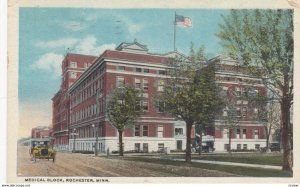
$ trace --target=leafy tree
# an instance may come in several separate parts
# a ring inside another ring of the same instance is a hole
[[[205,65],[206,60],[205,47],[201,46],[196,54],[194,58],[197,62],[205,64],[198,72],[198,76],[196,77],[196,81],[198,85],[198,89],[203,91],[202,96],[202,105],[199,105],[199,114],[198,118],[195,123],[195,129],[197,134],[199,134],[199,140],[198,144],[199,148],[199,155],[201,155],[202,149],[202,141],[205,130],[209,128],[213,128],[215,118],[220,114],[223,108],[224,102],[220,97],[219,93],[221,89],[220,89],[215,82],[215,76],[216,66],[214,63],[206,64]]]
[[[184,59],[174,58],[176,59],[170,59],[169,67],[167,73],[169,77],[165,81],[165,86],[162,92],[158,94],[155,99],[156,103],[163,101],[165,105],[165,111],[181,120],[185,121],[186,125],[186,162],[189,163],[191,162],[191,129],[194,124],[204,119],[206,114],[214,111],[209,111],[215,109],[214,105],[220,105],[219,101],[220,101],[218,93],[216,87],[214,83],[214,75],[207,76],[209,73],[205,71],[201,71],[203,67],[203,64],[196,60]],[[207,66],[207,68],[212,68],[211,66]],[[208,86],[209,83],[213,84]],[[192,55],[192,59],[194,59]],[[208,71],[211,73],[212,71]],[[209,80],[209,82],[205,82]]]
[[[223,45],[231,57],[238,60],[239,64],[247,67],[251,73],[262,78],[264,84],[272,94],[274,94],[280,103],[281,112],[281,116],[283,157],[283,161],[282,170],[291,170],[288,159],[291,149],[289,143],[290,116],[290,112],[293,101],[293,62],[294,50],[293,27],[293,10],[288,9],[284,10],[279,9],[275,10],[257,10],[231,10],[230,14],[226,16],[223,16],[223,21],[220,25],[220,30],[216,35],[220,38]]]
[[[106,110],[109,120],[113,126],[117,129],[119,136],[119,152],[120,156],[123,156],[123,133],[124,129],[133,126],[135,122],[135,120],[139,117],[141,112],[140,110],[141,109],[136,107],[137,103],[140,103],[141,100],[140,93],[132,87],[125,85],[127,86],[115,88],[108,97],[107,101]]]
[[[239,96],[237,92],[234,89],[234,87],[229,87],[227,91],[222,91],[223,99],[225,103],[224,111],[222,116],[219,118],[222,119],[224,122],[224,127],[227,131],[228,135],[228,146],[227,150],[231,155],[231,150],[232,135],[234,130],[238,128],[239,128],[242,115],[240,110],[237,110],[237,108],[236,104]]]
[[[272,97],[265,94],[259,94],[255,92],[252,88],[249,87],[245,88],[245,89],[248,94],[243,98],[249,102],[249,106],[254,109],[258,111],[252,113],[255,115],[252,115],[253,120],[255,120],[263,124],[265,129],[266,137],[266,149],[268,152],[269,148],[269,142],[271,134],[271,131],[274,130],[274,132],[278,129],[280,129],[280,112],[279,114],[280,109],[279,102]]]

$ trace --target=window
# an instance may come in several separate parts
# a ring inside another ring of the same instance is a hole
[[[135,136],[140,136],[140,127],[141,126],[137,125],[135,127]]]
[[[146,152],[147,154],[148,150],[148,143],[143,143],[143,152]]]
[[[143,79],[143,88],[144,90],[148,90],[148,80],[147,79]]]
[[[247,115],[247,109],[248,108],[244,107],[243,108],[242,116],[245,118]]]
[[[240,129],[236,129],[236,138],[240,138]]]
[[[224,118],[226,116],[228,116],[228,107],[225,107],[223,110],[223,114]]]
[[[258,133],[259,133],[258,129],[255,129],[254,132],[254,139],[258,139]]]
[[[183,128],[175,128],[175,135],[183,135]]]
[[[148,98],[148,93],[142,93],[142,97],[144,98]]]
[[[158,80],[157,85],[157,91],[163,91],[164,89],[164,80]]]
[[[141,83],[140,79],[135,78],[135,87],[136,89],[140,89],[141,87]]]
[[[158,143],[158,150],[159,152],[163,152],[164,150],[164,143]]]
[[[143,69],[144,74],[145,73],[149,73],[149,69]]]
[[[243,129],[243,137],[245,140],[246,136],[246,129]]]
[[[224,144],[224,150],[227,151],[228,151],[229,147],[229,144]]]
[[[157,130],[157,137],[162,138],[163,136],[163,126],[162,125],[158,125]]]
[[[77,62],[71,61],[70,62],[70,68],[77,68]]]
[[[69,72],[69,78],[75,79],[77,76],[76,72],[71,72],[73,71]]]
[[[243,144],[243,149],[246,150],[247,148],[247,144]]]
[[[162,70],[158,70],[158,74],[161,75],[165,75],[166,73],[166,71]]]
[[[237,87],[235,88],[236,94],[236,96],[241,96],[241,88]]]
[[[228,87],[224,86],[223,89],[225,91],[229,90],[228,89]]]
[[[143,126],[143,136],[148,136],[148,126],[144,125],[146,126]]]
[[[137,110],[135,111],[140,111],[141,109],[141,104],[138,100],[136,103],[135,109]]]
[[[259,149],[260,148],[260,144],[255,144],[255,149]]]
[[[118,66],[117,69],[119,71],[125,71],[125,66]]]
[[[140,143],[135,143],[134,148],[135,151],[140,152]]]
[[[148,101],[142,101],[142,107],[143,111],[148,111]]]
[[[123,87],[125,83],[124,77],[117,77],[117,87]]]
[[[165,110],[165,102],[161,101],[159,101],[158,104],[158,112],[164,112]]]
[[[242,113],[241,114],[241,110],[238,106],[238,108],[236,108],[236,115],[237,117],[241,117]]]
[[[241,144],[237,144],[237,150],[241,150]]]
[[[223,138],[228,138],[229,137],[229,133],[228,129],[223,129]]]
[[[142,68],[136,68],[135,71],[138,72],[142,72]]]

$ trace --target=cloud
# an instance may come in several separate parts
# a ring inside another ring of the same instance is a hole
[[[125,26],[129,33],[129,34],[134,35],[139,32],[146,27],[145,26],[144,24],[137,23],[132,20],[128,17],[124,17],[124,15],[116,14],[114,14],[114,17],[118,20],[124,25],[122,26]]]
[[[39,41],[35,43],[35,46],[48,49],[51,48],[55,49],[60,48],[61,52],[65,52],[66,49],[69,49],[69,52],[84,54],[89,55],[100,55],[104,50],[109,49],[115,49],[116,45],[112,43],[110,44],[104,44],[100,46],[97,46],[97,39],[95,36],[91,35],[86,37],[82,39],[76,38],[63,38],[55,40],[44,42],[46,41]]]
[[[40,41],[39,41],[34,44],[39,47],[48,48],[53,48],[62,47],[67,48],[76,44],[79,40],[80,39],[74,38],[64,38],[60,39],[46,42]]]
[[[33,63],[30,67],[36,70],[41,70],[47,72],[53,73],[53,77],[59,77],[61,73],[61,63],[63,59],[63,55],[58,54],[54,53],[45,53],[47,54],[42,55],[37,61]]]
[[[74,38],[64,38],[46,42],[42,41],[37,42],[35,46],[42,47],[48,49],[50,48],[56,51],[59,50],[64,54],[66,48],[70,49],[68,52],[81,54],[98,56],[108,49],[115,49],[116,45],[113,43],[109,44],[97,45],[97,40],[95,36],[88,36],[82,39]],[[53,51],[42,55],[29,67],[34,70],[38,70],[53,74],[53,78],[58,78],[61,74],[61,63],[64,57],[63,55]],[[62,47],[64,49],[58,49]]]
[[[128,24],[128,30],[130,34],[135,34],[143,29],[144,25],[140,24],[136,24],[130,23],[132,24]]]
[[[112,43],[110,44],[104,44],[100,46],[97,46],[97,41],[96,37],[92,36],[89,36],[83,39],[84,40],[79,41],[75,49],[75,53],[85,54],[90,55],[94,55],[98,56],[103,52],[108,49],[113,49],[117,46],[116,45]]]
[[[91,25],[85,22],[75,21],[66,21],[64,22],[63,22],[60,24],[59,25],[64,28],[68,30],[75,31],[80,31],[84,30],[90,26]]]

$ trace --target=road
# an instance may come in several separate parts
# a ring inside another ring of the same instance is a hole
[[[193,177],[220,177],[235,176],[235,175],[223,172],[189,167],[165,165],[117,159],[111,159],[104,157],[94,157],[93,155],[89,155],[77,153],[59,152],[57,154],[56,160],[53,164],[52,160],[38,160],[35,162],[31,161],[28,151],[29,147],[18,146],[17,171],[19,176],[26,177],[33,176],[54,177],[60,176],[64,177],[73,176],[82,176],[105,177],[180,177],[184,176]]]

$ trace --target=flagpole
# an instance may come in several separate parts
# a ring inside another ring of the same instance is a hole
[[[176,12],[175,10],[174,24],[174,51],[176,51]]]

